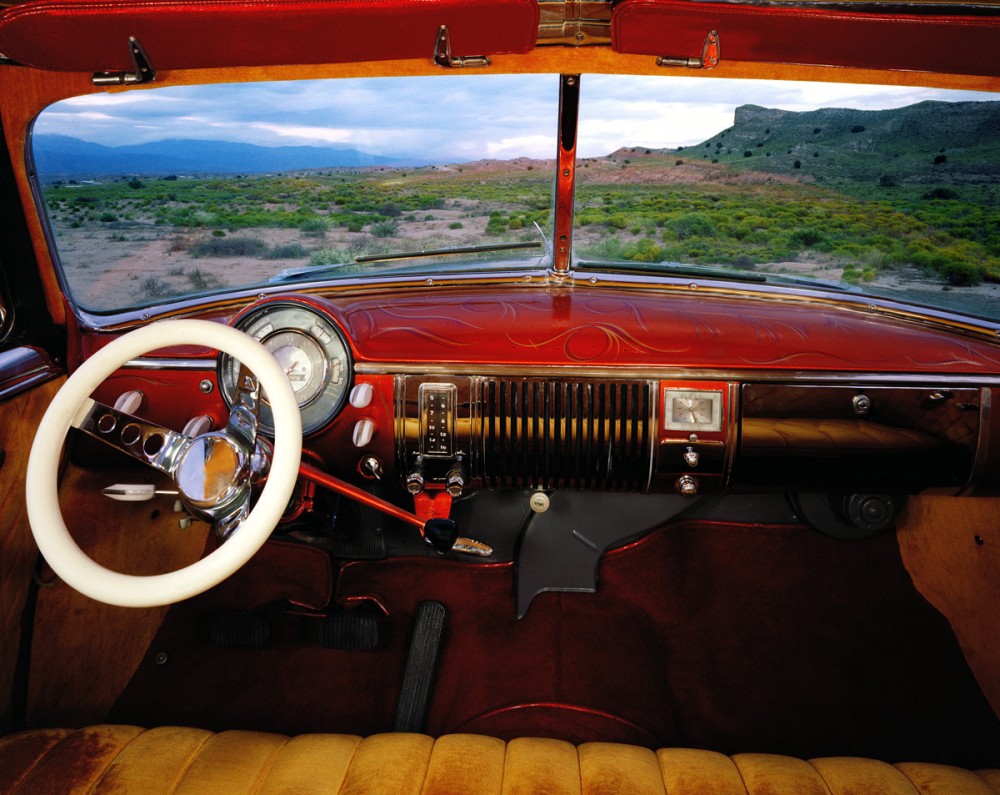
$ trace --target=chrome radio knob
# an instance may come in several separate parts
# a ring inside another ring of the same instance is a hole
[[[676,490],[683,496],[697,496],[699,489],[699,484],[696,478],[690,475],[682,475],[675,483]]]

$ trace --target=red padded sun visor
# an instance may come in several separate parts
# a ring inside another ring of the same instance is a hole
[[[918,12],[919,6],[907,6],[908,13],[885,11],[885,4],[872,11],[851,10],[849,3],[840,3],[838,8],[781,4],[763,5],[735,2],[707,2],[703,0],[622,0],[612,11],[612,45],[617,52],[661,56],[671,59],[701,58],[709,32],[717,31],[721,58],[725,60],[922,71],[982,75],[1000,75],[1000,17],[956,15]]]
[[[321,0],[119,0],[35,0],[0,11],[0,53],[9,60],[39,68],[70,71],[127,71],[133,68],[128,39],[137,38],[155,69],[179,69],[239,66],[334,63],[393,59],[432,58],[440,26],[447,26],[454,57],[527,52],[536,44],[539,6],[532,0]]]

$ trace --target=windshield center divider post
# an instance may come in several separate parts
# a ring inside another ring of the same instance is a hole
[[[557,168],[555,187],[554,218],[553,275],[560,277],[569,274],[572,248],[572,240],[579,99],[580,95],[580,75],[560,75],[560,81]]]

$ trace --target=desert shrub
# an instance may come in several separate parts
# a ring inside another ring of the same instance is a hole
[[[204,290],[217,288],[222,286],[220,280],[216,275],[209,273],[207,274],[197,268],[185,274],[192,287],[197,290]]]
[[[386,220],[373,223],[370,228],[370,233],[375,237],[380,238],[393,237],[397,235],[399,230],[398,223],[394,220]]]
[[[486,225],[486,234],[491,235],[501,235],[507,228],[507,221],[501,215],[492,215]]]
[[[228,237],[226,238],[213,238],[203,241],[192,248],[190,252],[192,257],[263,257],[269,249],[266,243],[258,238],[242,237]]]
[[[448,228],[454,230],[463,228],[463,223],[459,221],[456,221],[449,223]]]
[[[100,222],[109,223],[114,222],[118,220],[118,216],[112,212],[103,212],[99,217]]]
[[[982,283],[982,273],[979,267],[973,263],[961,261],[950,261],[941,267],[939,271],[949,284],[956,286],[974,286]]]
[[[822,231],[811,227],[795,229],[790,235],[789,240],[792,245],[808,248],[814,247],[826,240],[826,237]]]
[[[152,276],[143,280],[139,286],[144,296],[155,298],[167,295],[170,291],[169,285],[162,280],[154,276]]]
[[[661,262],[664,258],[663,248],[650,239],[645,238],[638,241],[634,244],[626,247],[623,253],[623,258],[639,262]]]
[[[323,237],[329,227],[329,223],[325,218],[317,217],[312,217],[302,222],[299,227],[300,231],[305,235],[311,237]]]
[[[273,247],[264,255],[266,259],[292,259],[303,258],[309,256],[309,250],[300,244],[295,243],[289,244],[280,244]]]
[[[670,229],[678,239],[685,240],[697,237],[704,237],[713,238],[719,234],[718,227],[709,215],[699,212],[691,212],[674,219],[669,224]]]

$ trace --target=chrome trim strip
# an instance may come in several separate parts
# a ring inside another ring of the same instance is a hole
[[[141,357],[124,363],[123,368],[147,370],[177,370],[214,372],[216,368],[216,359],[189,359],[148,357]]]
[[[524,366],[457,363],[453,364],[369,363],[355,364],[356,373],[365,375],[476,376],[594,378],[609,378],[639,380],[697,380],[794,383],[883,384],[919,385],[937,388],[948,386],[1000,386],[1000,373],[981,374],[917,373],[883,373],[840,371],[725,370],[660,367],[617,367],[609,366],[591,367],[544,365]]]
[[[977,486],[985,469],[989,453],[989,445],[991,428],[992,400],[992,389],[983,386],[980,390],[980,404],[979,431],[975,456],[968,480],[963,487],[956,492],[957,496],[966,496],[974,493]]]
[[[590,378],[612,378],[636,380],[700,380],[752,382],[811,383],[891,384],[918,385],[940,388],[947,385],[984,387],[1000,385],[1000,373],[977,374],[862,372],[840,371],[805,371],[673,368],[668,366],[636,367],[588,367],[553,365],[549,366],[486,365],[471,363],[437,364],[425,363],[355,363],[355,372],[360,375],[477,376]],[[215,371],[215,360],[154,357],[142,357],[128,361],[123,367],[142,370]]]

